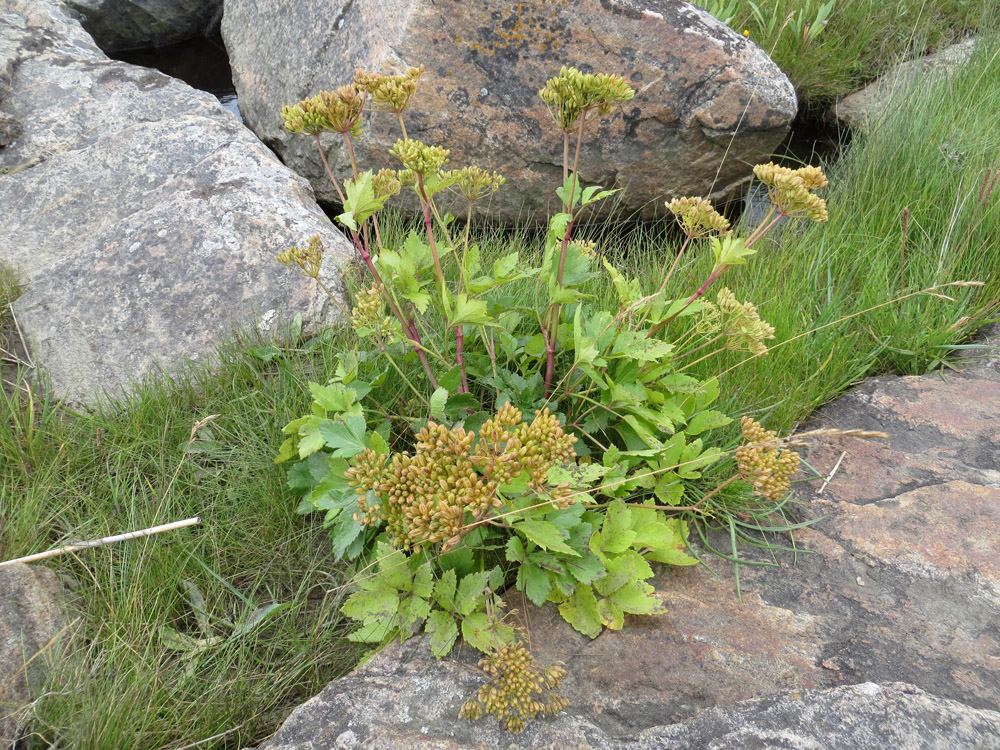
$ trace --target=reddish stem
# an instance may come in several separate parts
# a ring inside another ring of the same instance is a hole
[[[461,378],[461,384],[458,393],[469,393],[468,383],[464,365],[463,349],[464,345],[464,325],[455,326],[456,350],[456,361],[460,368]]]

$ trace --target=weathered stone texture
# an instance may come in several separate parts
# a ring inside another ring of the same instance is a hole
[[[315,285],[276,263],[274,254],[319,233],[330,249],[331,266],[349,254],[348,244],[316,205],[307,182],[290,172],[213,97],[155,71],[108,60],[57,2],[16,0],[13,11],[0,16],[0,68],[10,70],[10,92],[1,105],[24,129],[15,142],[0,150],[0,203],[6,208],[0,224],[0,260],[19,271],[25,291],[16,304],[17,319],[57,394],[76,402],[93,402],[104,390],[116,394],[161,366],[206,356],[235,327],[257,326],[267,330],[301,312],[307,330],[332,321],[337,310]]]
[[[28,685],[36,689],[44,682],[46,660],[58,657],[61,644],[59,637],[68,625],[65,609],[69,602],[68,593],[54,573],[46,567],[22,564],[0,567],[0,747],[6,748],[18,739],[18,713],[32,697]],[[47,654],[39,653],[44,648]]]
[[[223,0],[67,0],[67,4],[82,16],[84,26],[103,50],[111,52],[162,46],[209,34],[216,31],[223,12]]]
[[[441,3],[428,0],[286,0],[264,4],[246,0],[228,2],[222,26],[246,123],[327,200],[335,200],[312,139],[285,133],[280,116],[281,106],[349,82],[357,68],[400,73],[410,64],[427,67],[413,105],[404,115],[409,136],[452,149],[452,165],[474,164],[503,173],[509,180],[488,209],[509,219],[543,213],[554,199],[554,189],[561,181],[562,137],[536,93],[564,65],[622,75],[638,93],[586,137],[579,172],[586,183],[627,186],[623,208],[648,213],[675,195],[725,196],[750,175],[750,164],[767,157],[782,138],[797,110],[793,86],[762,50],[700,10],[679,0],[534,0],[505,7],[480,0]],[[377,114],[370,118],[357,149],[364,165],[394,166],[386,152],[400,135],[392,116]],[[336,171],[347,174],[350,164],[338,137],[323,137]]]

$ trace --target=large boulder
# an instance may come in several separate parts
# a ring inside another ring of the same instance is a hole
[[[799,748],[996,748],[1000,687],[1000,386],[995,356],[967,363],[965,375],[873,378],[818,412],[808,429],[853,428],[886,431],[888,441],[832,437],[810,450],[808,463],[833,477],[829,483],[798,484],[795,514],[814,524],[795,533],[796,556],[777,554],[778,567],[739,566],[740,599],[732,565],[708,556],[708,567],[662,568],[654,581],[667,613],[656,617],[629,617],[622,631],[606,631],[593,641],[572,630],[553,607],[526,607],[532,649],[541,664],[562,660],[569,672],[559,691],[571,701],[567,714],[534,724],[521,739],[507,740],[490,720],[475,728],[457,717],[459,708],[481,682],[470,669],[476,657],[467,649],[451,660],[435,665],[422,641],[392,647],[300,708],[267,747],[358,748],[704,748],[778,747]],[[323,731],[303,739],[308,722]]]
[[[295,170],[309,179],[322,199],[336,200],[312,139],[283,131],[281,106],[349,82],[357,68],[391,74],[419,64],[426,67],[415,102],[404,115],[409,137],[450,148],[453,166],[473,164],[503,173],[508,180],[488,209],[509,220],[545,213],[561,178],[562,137],[536,92],[565,65],[622,75],[636,90],[636,96],[604,120],[585,142],[579,169],[585,183],[627,186],[623,208],[648,214],[662,207],[662,201],[682,194],[723,198],[749,177],[751,165],[769,155],[782,138],[797,110],[792,85],[762,50],[698,8],[678,0],[532,0],[505,6],[479,0],[443,3],[426,0],[285,0],[263,3],[252,0],[228,0],[222,26],[245,122]],[[395,119],[378,113],[369,119],[357,150],[364,165],[396,166],[386,152],[400,136]],[[349,160],[338,137],[323,137],[333,167],[339,175],[349,174]]]
[[[307,331],[333,321],[337,310],[312,280],[298,276],[275,262],[273,255],[318,233],[330,248],[330,282],[339,289],[333,263],[349,254],[348,243],[317,206],[307,182],[289,171],[213,97],[155,71],[108,60],[57,0],[5,0],[8,11],[0,16],[0,71],[10,71],[10,91],[0,106],[24,130],[14,143],[0,149],[0,261],[18,270],[25,291],[15,305],[16,319],[58,396],[88,404],[105,391],[117,393],[161,366],[206,356],[235,327],[269,330],[301,313]]]
[[[223,0],[67,0],[68,5],[82,16],[85,29],[92,35],[98,45],[107,52],[114,52],[162,46],[216,33],[223,10]]]
[[[66,609],[70,602],[70,595],[55,574],[49,568],[18,563],[0,567],[0,748],[8,748],[18,739],[19,713],[45,681],[47,664],[60,656],[60,650],[68,638]]]

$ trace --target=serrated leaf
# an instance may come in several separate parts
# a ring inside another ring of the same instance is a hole
[[[508,561],[513,562],[523,562],[525,553],[523,545],[519,537],[513,536],[508,541],[506,545],[506,551],[505,556]]]
[[[546,550],[556,551],[571,556],[580,556],[580,553],[568,546],[564,541],[566,537],[562,531],[550,522],[542,520],[526,520],[514,524],[514,529],[532,542]]]
[[[549,573],[531,562],[526,562],[519,568],[518,577],[519,589],[537,606],[542,606],[548,598],[552,587]]]
[[[588,464],[577,464],[553,465],[547,473],[548,483],[555,484],[569,483],[572,487],[583,487],[588,486],[611,471],[612,467],[594,463]]]
[[[371,643],[381,643],[389,638],[394,632],[397,626],[395,620],[397,619],[393,616],[391,619],[366,621],[356,630],[346,636],[351,642]]]
[[[440,610],[435,610],[428,616],[425,628],[430,635],[430,644],[433,654],[439,659],[445,657],[452,649],[458,635],[458,627],[453,616]]]
[[[512,642],[514,637],[514,631],[511,626],[498,622],[492,621],[485,612],[479,612],[463,619],[461,628],[463,640],[481,652],[488,653],[498,644]]]
[[[689,421],[685,431],[688,435],[694,436],[706,431],[730,424],[732,420],[731,418],[719,411],[707,410],[695,414]]]
[[[444,610],[451,611],[455,611],[455,598],[457,586],[457,576],[454,569],[447,569],[438,578],[434,585],[434,590],[433,595],[434,599]]]
[[[756,253],[756,250],[745,247],[745,238],[730,235],[722,238],[713,237],[711,240],[713,253],[715,258],[716,265],[726,266],[741,265],[746,264],[746,258]]]
[[[298,462],[289,468],[287,475],[287,484],[290,489],[302,492],[310,490],[320,482],[329,472],[326,455],[313,453],[304,460]]]
[[[468,325],[486,325],[492,322],[487,310],[486,302],[476,299],[470,299],[466,293],[462,292],[455,296],[454,308],[449,318],[449,326]]]
[[[371,579],[387,585],[399,591],[407,592],[411,589],[413,577],[409,567],[407,557],[400,551],[393,548],[387,544],[381,542],[377,545],[376,552],[378,560],[378,572],[375,579]],[[368,582],[362,582],[363,587]]]
[[[428,561],[419,566],[413,575],[412,585],[410,590],[413,596],[423,599],[430,599],[432,594],[434,581],[432,564]]]
[[[665,608],[660,600],[655,597],[655,590],[651,585],[642,581],[633,581],[618,589],[608,598],[626,612],[632,614],[659,614],[665,612]]]
[[[606,573],[605,567],[601,560],[591,552],[588,552],[579,558],[571,558],[566,560],[564,564],[565,570],[571,574],[578,582],[585,584],[591,584],[603,577]]]
[[[357,509],[356,499],[352,501],[352,506],[341,511],[331,534],[332,546],[335,558],[338,562],[345,557],[364,529],[353,517]]]
[[[610,596],[620,588],[636,581],[641,581],[652,576],[653,572],[647,561],[634,551],[630,550],[625,553],[609,559],[607,565],[607,575],[596,582],[594,587],[597,592],[605,596]]]
[[[326,421],[320,425],[319,429],[327,446],[334,449],[332,456],[350,458],[364,451],[367,426],[363,416],[351,415],[344,421]]]
[[[446,419],[445,410],[449,393],[447,389],[440,387],[434,391],[429,400],[431,416],[436,420],[442,422]]]
[[[672,393],[693,394],[700,393],[703,389],[702,382],[693,377],[680,373],[673,373],[664,376],[657,381],[658,386]]]
[[[517,250],[496,260],[493,265],[493,274],[498,279],[503,279],[511,276],[515,273],[519,258],[519,254]]]
[[[461,616],[468,616],[478,608],[485,600],[484,591],[491,571],[483,571],[464,576],[459,583],[456,598],[456,608]]]
[[[609,599],[600,599],[597,603],[597,608],[602,624],[612,630],[621,630],[624,625],[624,613],[622,609]]]
[[[602,631],[602,622],[597,607],[597,600],[590,586],[579,584],[575,588],[571,597],[559,606],[559,611],[562,616],[574,629],[591,638],[596,638]]]
[[[622,500],[614,500],[609,504],[601,530],[600,551],[613,554],[625,552],[631,545],[636,535],[632,529],[630,510]]]
[[[618,356],[642,362],[658,362],[670,356],[674,349],[674,345],[661,340],[649,337],[644,331],[622,331],[617,336],[611,353],[612,357]]]
[[[365,620],[375,618],[383,618],[396,613],[399,603],[399,592],[394,588],[382,582],[351,594],[341,607],[341,613],[355,620]]]

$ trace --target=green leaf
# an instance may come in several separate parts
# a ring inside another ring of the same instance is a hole
[[[597,603],[597,607],[599,616],[603,625],[612,630],[621,630],[624,625],[624,611],[612,601],[608,599],[600,599]]]
[[[429,400],[431,416],[440,422],[444,421],[446,417],[445,412],[445,407],[447,403],[449,393],[447,389],[440,387],[434,391]]]
[[[357,226],[352,223],[362,224],[373,213],[381,208],[388,196],[376,197],[372,184],[373,171],[369,170],[354,179],[345,180],[344,185],[346,193],[346,199],[344,203],[345,214],[336,217],[356,232]],[[341,218],[350,215],[354,218],[350,224]]]
[[[376,548],[376,555],[378,559],[378,572],[375,580],[390,586],[399,591],[407,592],[411,588],[413,577],[408,565],[407,557],[400,551],[383,542],[379,542]]]
[[[542,606],[548,598],[552,587],[549,572],[527,561],[519,568],[518,575],[517,588],[523,591],[528,598],[537,606]]]
[[[290,608],[292,605],[291,601],[282,603],[274,603],[256,608],[237,622],[229,636],[229,640],[233,640],[247,635],[263,625],[267,619],[280,612]]]
[[[632,581],[611,594],[609,598],[626,612],[633,614],[659,614],[666,611],[661,601],[655,597],[655,591],[652,586],[642,581]]]
[[[363,416],[351,415],[343,422],[326,421],[319,426],[319,430],[327,446],[334,449],[332,456],[350,458],[364,451],[367,426]]]
[[[506,545],[506,559],[511,562],[523,562],[525,558],[525,550],[520,538],[516,536],[512,536],[508,541]]]
[[[433,568],[431,562],[427,561],[420,565],[414,573],[412,581],[411,593],[415,597],[426,600],[431,598],[434,585],[434,581]]]
[[[605,596],[610,596],[619,589],[634,582],[643,580],[652,576],[653,572],[648,562],[641,557],[637,552],[630,550],[623,554],[610,558],[607,564],[607,575],[596,582],[594,587],[597,592]]]
[[[485,599],[484,591],[491,571],[483,571],[464,576],[459,583],[456,601],[458,613],[463,616],[468,616],[482,606]]]
[[[602,631],[602,621],[597,606],[597,601],[591,586],[580,584],[575,587],[573,595],[566,601],[559,606],[559,611],[562,616],[574,629],[591,638],[596,638]]]
[[[597,556],[588,550],[584,555],[579,558],[575,558],[567,559],[564,563],[565,570],[569,572],[578,582],[585,584],[591,584],[603,577],[606,573],[605,566]]]
[[[457,577],[454,569],[448,569],[441,574],[434,585],[434,600],[446,611],[454,611],[456,606],[455,598],[456,592],[456,583]]]
[[[623,331],[618,334],[613,347],[611,357],[623,357],[642,362],[657,362],[669,357],[673,353],[674,345],[658,339],[650,338],[644,331]]]
[[[511,626],[491,620],[485,612],[478,612],[462,620],[462,637],[467,643],[483,653],[489,653],[498,643],[509,643],[513,641],[514,631]]]
[[[456,295],[453,310],[449,318],[449,326],[468,325],[488,325],[493,321],[488,314],[485,301],[470,298],[463,292]]]
[[[440,659],[447,655],[452,649],[458,635],[458,627],[453,616],[440,610],[435,610],[429,614],[425,628],[430,635],[430,643],[433,654]]]
[[[714,429],[731,423],[732,419],[723,413],[718,411],[709,410],[695,414],[688,423],[685,432],[689,435],[694,436],[711,429]]]
[[[514,529],[532,542],[547,550],[557,551],[570,556],[580,556],[580,554],[567,545],[564,540],[566,537],[563,532],[550,522],[542,520],[526,520],[514,524]]]
[[[372,643],[381,643],[391,637],[394,633],[397,627],[397,619],[394,615],[391,619],[380,619],[367,621],[360,627],[348,635],[348,640],[353,642]]]
[[[303,460],[290,467],[287,474],[287,484],[290,489],[302,492],[309,491],[328,475],[329,469],[326,455],[314,453]]]
[[[695,378],[681,373],[671,373],[660,378],[656,383],[662,388],[671,393],[695,394],[703,391],[703,386],[701,382]]]
[[[332,546],[337,562],[346,557],[354,557],[348,554],[364,529],[352,516],[358,511],[356,499],[353,499],[349,507],[345,507],[337,519],[332,534]]]
[[[742,265],[746,263],[746,257],[756,254],[756,250],[745,247],[745,238],[730,235],[722,238],[713,237],[711,240],[714,257],[717,266],[725,266]]]
[[[383,618],[396,613],[399,605],[399,592],[389,584],[379,582],[353,594],[347,599],[341,607],[341,613],[355,620],[365,620],[375,618]]]
[[[493,274],[498,279],[504,279],[513,275],[516,270],[519,258],[519,253],[515,251],[496,260],[493,265]]]
[[[630,510],[622,500],[614,500],[609,504],[601,530],[600,545],[600,550],[606,553],[616,554],[621,553],[629,548],[636,536],[636,532],[632,530]]]

